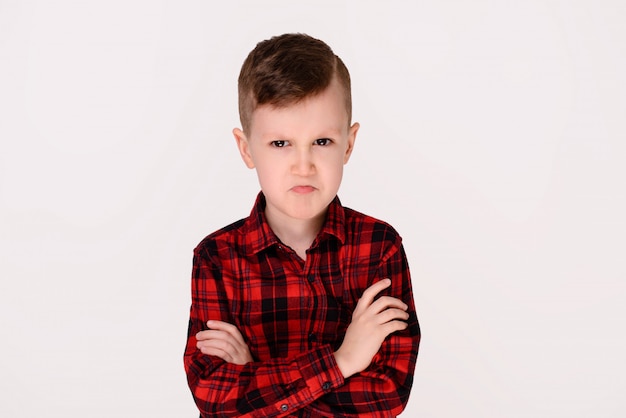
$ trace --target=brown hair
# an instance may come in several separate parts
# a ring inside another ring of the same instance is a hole
[[[259,42],[246,58],[242,66],[238,81],[239,107],[240,120],[245,133],[249,131],[252,113],[258,106],[267,104],[277,107],[284,107],[320,93],[328,87],[335,75],[344,89],[345,101],[349,124],[351,119],[351,86],[349,73],[345,65],[326,43],[305,34],[284,34]]]

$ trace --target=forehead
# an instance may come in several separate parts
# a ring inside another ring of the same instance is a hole
[[[334,79],[329,86],[319,94],[307,97],[295,103],[279,107],[269,104],[258,106],[251,114],[250,136],[279,136],[284,137],[309,136],[318,136],[324,133],[342,133],[348,129],[349,118],[345,103],[345,91],[339,83]]]

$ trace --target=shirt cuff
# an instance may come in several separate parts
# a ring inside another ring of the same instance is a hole
[[[344,383],[344,378],[340,370],[337,365],[333,351],[330,345],[324,345],[315,350],[305,353],[298,362],[302,376],[314,399],[343,385]]]
[[[284,416],[343,385],[345,380],[336,363],[333,351],[330,345],[325,345],[313,350],[306,352],[295,358],[289,372],[289,376],[285,376],[286,381],[298,382],[296,391],[293,395],[287,398],[279,400],[271,406],[271,413]]]

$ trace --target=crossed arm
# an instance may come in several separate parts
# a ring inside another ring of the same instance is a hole
[[[260,361],[253,356],[240,331],[231,317],[220,268],[198,253],[194,265],[193,298],[189,334],[185,355],[185,364],[189,384],[199,409],[204,416],[285,416],[299,411],[304,416],[324,416],[329,415],[386,417],[398,415],[404,408],[410,390],[420,336],[404,252],[400,250],[378,268],[377,276],[392,278],[377,281],[363,292],[355,307],[339,348],[334,349],[327,343],[287,358],[276,358]],[[378,295],[390,286],[390,295],[402,295],[402,299]],[[216,319],[205,322],[208,316]]]
[[[345,379],[363,370],[369,366],[374,356],[379,350],[385,338],[390,334],[407,328],[408,324],[404,322],[410,317],[407,312],[408,306],[399,299],[387,296],[375,300],[376,295],[391,285],[391,279],[383,279],[369,287],[358,302],[342,344],[338,350],[334,352],[335,361]],[[211,320],[206,323],[209,330],[196,333],[197,347],[203,354],[216,356],[228,363],[243,365],[253,361],[250,351],[241,334],[235,326],[222,321]]]

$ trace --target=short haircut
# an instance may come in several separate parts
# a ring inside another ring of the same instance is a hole
[[[349,124],[352,116],[351,91],[350,75],[345,65],[326,43],[305,34],[284,34],[259,42],[246,58],[242,66],[238,81],[239,109],[240,120],[245,133],[249,131],[253,111],[259,106],[268,104],[279,108],[288,106],[323,92],[331,83],[335,76],[344,90],[345,103]]]

